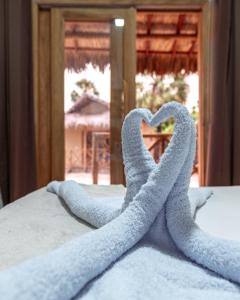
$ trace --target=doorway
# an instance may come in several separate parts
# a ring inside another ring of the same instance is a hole
[[[65,59],[64,82],[65,148],[65,179],[73,179],[79,182],[87,184],[110,184],[110,109],[111,95],[111,67],[110,63],[111,43],[111,23],[106,21],[101,22],[91,21],[67,21],[64,25],[64,55]],[[119,27],[119,31],[122,36],[122,30],[125,21],[121,18],[122,22]]]
[[[199,31],[200,13],[196,11],[176,11],[138,10],[137,15],[136,43],[137,59],[136,86],[136,106],[150,109],[153,113],[160,109],[162,105],[171,101],[176,101],[186,106],[194,121],[196,126],[196,131],[198,131],[199,115],[199,64],[198,60],[199,46]],[[147,148],[150,150],[156,162],[159,162],[161,156],[165,150],[172,136],[174,128],[174,120],[168,120],[155,129],[151,128],[143,124],[142,131]],[[199,184],[199,153],[198,145],[193,168],[190,186],[197,187]],[[197,145],[201,142],[197,137]]]
[[[39,128],[39,143],[47,143],[46,153],[39,153],[39,169],[45,168],[46,172],[39,174],[42,183],[54,178],[60,180],[73,178],[83,183],[100,183],[110,184],[124,182],[124,177],[121,148],[121,126],[125,114],[135,106],[135,84],[134,80],[135,68],[135,46],[130,38],[135,34],[134,17],[135,11],[131,8],[126,10],[114,9],[67,9],[53,8],[49,11],[45,11],[40,14],[40,38],[39,42],[41,51],[39,57],[39,68],[45,73],[41,80],[39,101],[43,114],[38,114],[38,122],[44,126]],[[64,80],[65,82],[65,92],[69,86],[69,71],[73,71],[78,77],[71,82],[73,89],[66,95],[64,104]],[[101,78],[102,82],[95,83],[96,78]],[[48,58],[49,65],[45,64]],[[45,86],[42,84],[46,78]]]
[[[49,181],[54,179],[63,180],[67,173],[83,173],[84,181],[88,175],[93,183],[101,183],[101,176],[107,175],[106,183],[124,183],[123,167],[122,162],[120,132],[123,119],[127,112],[136,106],[136,86],[135,77],[140,66],[144,66],[144,59],[139,63],[136,41],[139,16],[146,12],[155,14],[159,12],[185,16],[180,18],[182,23],[188,23],[183,20],[193,12],[198,16],[197,40],[199,44],[196,52],[197,43],[192,43],[186,50],[191,58],[188,62],[190,71],[195,66],[194,59],[197,55],[197,71],[200,79],[199,90],[199,133],[200,143],[198,155],[200,185],[204,185],[205,163],[208,124],[210,116],[209,88],[210,82],[210,50],[209,43],[211,17],[210,7],[206,1],[200,1],[194,5],[174,5],[170,7],[163,6],[159,0],[159,6],[151,7],[144,5],[130,3],[116,10],[113,3],[111,8],[100,7],[96,8],[93,3],[89,3],[88,8],[82,7],[80,1],[77,6],[68,4],[67,9],[62,3],[58,5],[49,3],[42,5],[40,0],[33,7],[33,13],[38,14],[37,23],[33,24],[34,49],[34,83],[35,87],[37,152],[39,160],[38,170],[39,186],[45,185]],[[108,67],[110,79],[103,80],[110,85],[110,97],[105,99],[100,93],[96,85],[92,80],[95,75],[89,75],[84,78],[79,74],[88,68],[95,68],[94,72],[105,73]],[[77,69],[78,78],[73,80],[70,95],[71,106],[64,103],[64,81],[68,82],[65,74]],[[75,155],[73,150],[70,156],[67,147],[71,134],[73,140],[78,140],[81,150],[77,150],[79,157]],[[96,63],[94,55],[79,55],[84,52],[105,52],[100,63]],[[97,40],[103,39],[108,40],[108,45],[103,49],[97,49]],[[178,53],[178,42],[171,46],[171,62]],[[109,114],[109,119],[101,123],[101,118],[95,116],[102,108],[105,115]],[[142,43],[150,56],[152,50],[149,42]],[[90,87],[91,92],[87,99],[82,99],[86,90],[86,86]],[[90,32],[91,24],[95,31],[97,23],[99,28],[106,26],[99,32]],[[190,40],[187,33],[180,27],[180,33]],[[68,129],[73,128],[67,138],[64,127]],[[74,113],[78,115],[80,122],[76,119],[72,122]],[[79,130],[78,137],[73,137],[75,129]],[[96,121],[94,125],[89,122],[92,117]],[[86,44],[91,40],[96,46]],[[117,26],[116,20],[125,25]],[[82,121],[88,119],[84,127]],[[155,38],[160,34],[155,32]],[[172,33],[165,34],[169,37]],[[147,17],[148,23],[151,17]],[[44,72],[45,76],[39,76]],[[43,144],[48,146],[41,148]],[[75,126],[70,125],[71,121]]]

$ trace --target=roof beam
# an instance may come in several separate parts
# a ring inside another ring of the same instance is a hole
[[[189,54],[192,54],[193,53],[196,42],[196,40],[192,40],[192,42],[191,46],[189,50]]]
[[[146,22],[147,28],[147,35],[151,35],[152,20],[152,16],[153,18],[152,14],[148,14],[150,15],[147,15],[147,24]]]
[[[179,14],[178,19],[176,34],[179,35],[181,32],[182,27],[185,22],[186,15],[184,14]]]
[[[177,40],[175,39],[173,43],[171,52],[174,57],[176,54]]]

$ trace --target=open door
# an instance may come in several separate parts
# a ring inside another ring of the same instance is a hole
[[[109,134],[110,138],[110,183],[120,183],[124,182],[121,154],[120,129],[124,115],[135,106],[135,97],[136,91],[135,87],[136,61],[139,65],[139,59],[136,59],[136,36],[143,41],[149,34],[149,29],[145,32],[136,32],[136,27],[138,20],[136,16],[136,11],[149,13],[158,11],[174,13],[191,12],[198,14],[199,19],[196,42],[184,50],[189,55],[195,54],[194,47],[199,44],[198,58],[199,86],[199,141],[199,173],[200,185],[205,185],[207,147],[209,126],[212,114],[211,93],[211,85],[212,71],[211,67],[212,53],[211,43],[213,6],[208,1],[200,0],[193,4],[188,1],[175,1],[173,5],[170,1],[129,1],[125,3],[111,2],[111,9],[107,0],[98,4],[102,7],[96,8],[96,2],[79,1],[75,2],[63,1],[39,0],[33,2],[32,10],[33,16],[33,48],[35,121],[36,141],[36,153],[38,160],[38,187],[44,186],[51,180],[56,179],[63,180],[65,171],[64,152],[64,71],[65,67],[64,56],[64,32],[66,22],[87,22],[91,24],[103,22],[109,26],[109,58],[111,73],[110,82],[111,80],[110,119]],[[188,39],[192,37],[180,30],[183,18],[181,17],[178,22],[178,31]],[[115,19],[125,20],[123,28],[117,28],[114,24]],[[149,43],[145,42],[143,46],[147,49],[137,49],[150,54]],[[161,32],[156,33],[156,26],[152,32],[154,38],[160,38]],[[98,182],[98,172],[93,171],[93,182]],[[172,58],[178,50],[175,42],[172,48]],[[158,31],[165,26],[159,20]],[[153,53],[161,51],[158,45],[156,49],[152,49]],[[168,39],[169,35],[165,29],[164,40]],[[94,135],[93,143],[97,143],[98,135]],[[149,24],[152,22],[150,16],[145,23]],[[86,160],[85,165],[90,164],[90,160]],[[80,39],[84,36],[78,33]],[[95,165],[95,171],[99,167]],[[170,21],[169,27],[173,26]],[[161,50],[166,54],[165,49]],[[91,164],[95,162],[91,159]]]
[[[109,140],[109,184],[117,184],[124,183],[124,178],[121,145],[121,127],[124,116],[130,110],[135,107],[135,80],[136,62],[135,39],[135,29],[136,25],[135,16],[135,10],[131,8],[122,10],[120,9],[73,9],[53,8],[47,11],[42,11],[39,16],[39,46],[40,52],[39,54],[40,82],[38,98],[39,113],[37,117],[39,126],[38,149],[43,149],[37,153],[39,163],[38,170],[39,186],[44,185],[51,180],[65,180],[65,148],[66,150],[64,131],[64,72],[66,61],[64,54],[66,43],[65,35],[66,25],[72,22],[76,24],[84,24],[85,28],[98,26],[107,29],[103,32],[99,31],[97,36],[92,33],[92,38],[105,38],[108,45],[105,50],[109,54],[110,74],[109,129],[102,132],[95,131],[91,132],[91,159],[85,158],[85,166],[91,164],[92,172],[92,183],[98,183],[98,164],[97,145],[99,138],[105,138]],[[86,39],[86,32],[77,32],[79,40]],[[81,44],[71,46],[81,51]],[[82,146],[87,147],[87,136],[85,132],[85,141]],[[93,51],[97,50],[90,48]]]

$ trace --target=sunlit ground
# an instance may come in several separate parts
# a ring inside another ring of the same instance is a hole
[[[65,179],[68,180],[74,180],[80,183],[87,184],[93,184],[92,173],[88,172],[89,173],[81,172],[77,173],[73,172],[75,173],[66,173],[65,175]],[[98,176],[98,184],[103,185],[109,185],[110,183],[110,175],[105,173],[104,174],[100,173]]]
[[[66,173],[65,175],[65,179],[68,180],[74,180],[80,183],[87,184],[91,184],[93,183],[92,178],[92,173],[88,172],[90,173]],[[110,182],[110,175],[108,174],[102,174],[100,173],[98,177],[98,184],[103,185],[108,185]],[[190,185],[192,187],[197,187],[199,186],[198,179],[198,174],[196,173],[192,175]]]
[[[198,173],[196,173],[191,176],[190,187],[199,187],[199,180]]]

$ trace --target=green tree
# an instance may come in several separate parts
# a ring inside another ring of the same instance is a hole
[[[74,89],[71,93],[71,101],[75,103],[77,100],[79,96],[79,95]]]
[[[198,118],[198,112],[196,111],[196,107],[194,106],[193,105],[191,115],[195,123],[197,122]]]
[[[83,79],[75,83],[78,88],[83,92],[81,93],[88,93],[93,94],[97,96],[99,95],[99,93],[95,86],[95,85],[92,81],[85,79]],[[80,96],[77,91],[73,90],[71,93],[71,101],[75,103],[78,99]]]
[[[159,76],[153,75],[153,81],[150,88],[144,91],[143,83],[139,82],[136,83],[137,97],[137,107],[147,108],[151,110],[154,114],[162,105],[171,101],[176,101],[185,104],[188,91],[189,87],[185,80],[185,74],[180,73],[172,76],[172,82],[168,83],[165,76]],[[161,125],[158,129],[158,131],[168,132],[172,132],[174,125],[173,120],[169,120]]]
[[[166,76],[153,76],[153,81],[150,89],[144,91],[143,83],[139,82],[136,83],[137,95],[137,107],[148,108],[153,112],[155,112],[164,104],[173,100],[179,102],[183,104],[186,102],[186,99],[189,88],[188,84],[185,81],[185,75],[181,73],[173,76],[172,80],[173,79],[171,83],[166,83]]]
[[[99,95],[99,93],[95,86],[95,85],[92,81],[85,79],[83,79],[81,80],[77,82],[76,81],[76,85],[84,92],[82,93],[92,93],[97,96]]]

